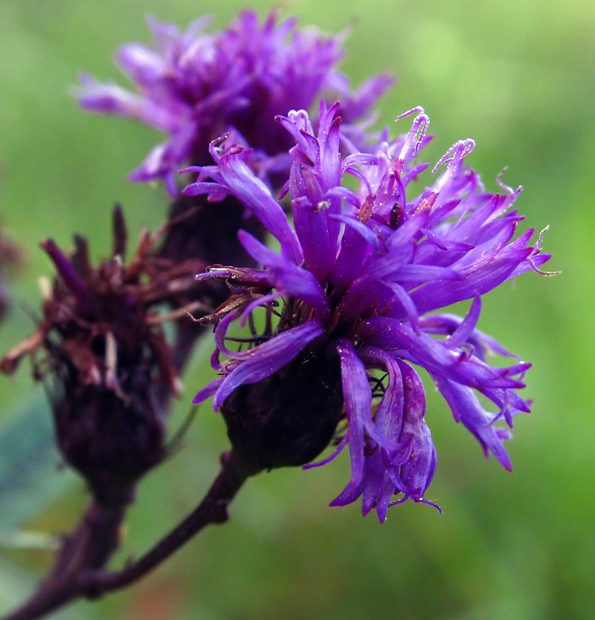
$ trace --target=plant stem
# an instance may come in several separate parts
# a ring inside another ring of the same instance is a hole
[[[118,533],[124,514],[125,506],[108,507],[94,501],[86,510],[79,524],[71,535],[66,538],[50,572],[27,603],[3,620],[28,620],[40,617],[59,608],[80,596],[80,589],[77,583],[77,577],[82,571],[102,569],[118,545]]]
[[[140,579],[173,554],[207,525],[225,523],[229,518],[227,508],[248,477],[260,471],[242,464],[233,451],[221,456],[222,468],[205,497],[193,512],[159,542],[148,552],[122,570],[117,572],[89,571],[82,575],[79,582],[81,589],[88,598],[98,597],[107,592],[118,590]]]
[[[259,471],[243,464],[232,451],[221,456],[222,467],[206,495],[194,511],[143,556],[119,571],[108,572],[102,569],[111,552],[106,555],[105,538],[103,543],[96,538],[99,534],[99,529],[89,538],[82,533],[84,521],[66,542],[49,577],[45,580],[31,599],[19,609],[2,620],[35,620],[81,597],[96,598],[125,587],[142,578],[174,553],[209,524],[223,523],[227,521],[229,505],[247,478]],[[79,552],[78,546],[83,546],[82,557]],[[88,538],[85,544],[79,542]],[[113,543],[107,542],[108,547]]]

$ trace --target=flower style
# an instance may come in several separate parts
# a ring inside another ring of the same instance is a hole
[[[532,228],[514,239],[517,224],[524,218],[511,208],[519,193],[498,181],[503,193],[486,193],[478,174],[464,164],[475,143],[470,139],[457,142],[434,167],[435,182],[415,196],[413,184],[428,165],[415,163],[419,150],[428,143],[428,116],[418,107],[397,118],[415,115],[410,133],[389,142],[385,130],[373,153],[352,152],[345,157],[339,104],[328,107],[322,102],[317,132],[303,109],[276,120],[294,139],[291,171],[281,195],[290,193],[293,228],[278,203],[245,163],[246,150],[228,140],[211,145],[217,166],[194,168],[200,178],[183,191],[189,195],[208,193],[213,202],[233,194],[261,221],[281,245],[278,254],[244,231],[239,232],[241,244],[262,269],[214,266],[198,277],[226,279],[232,298],[202,322],[216,323],[216,349],[211,362],[221,376],[198,392],[195,404],[214,396],[214,408],[223,412],[232,444],[246,462],[265,468],[308,463],[333,441],[337,447],[329,457],[306,468],[328,463],[349,445],[352,479],[331,505],[343,506],[361,497],[364,516],[375,507],[380,522],[385,520],[388,507],[409,500],[431,504],[424,496],[436,470],[436,452],[425,417],[425,392],[415,366],[426,369],[456,418],[477,438],[487,458],[490,452],[509,471],[512,465],[502,442],[511,435],[499,422],[511,428],[515,414],[529,411],[529,403],[516,394],[530,366],[477,329],[482,296],[505,281],[543,265],[550,257],[540,251],[541,237],[531,246]],[[435,311],[463,300],[471,300],[465,317]],[[241,339],[228,336],[229,327],[236,321],[250,326],[251,336]],[[494,353],[514,359],[509,366],[492,366],[487,357]],[[345,182],[347,174],[356,179],[359,188],[355,192]],[[486,411],[479,395],[494,404],[495,411]],[[231,350],[233,340],[249,344],[242,350]]]
[[[173,25],[148,19],[155,41],[155,48],[134,44],[124,45],[117,54],[117,62],[133,83],[137,92],[131,92],[111,83],[100,83],[90,76],[82,75],[79,96],[81,105],[88,110],[137,119],[169,135],[167,140],[153,149],[139,168],[130,174],[132,181],[147,181],[164,178],[171,195],[177,196],[176,174],[183,165],[208,162],[208,144],[222,133],[234,129],[248,145],[259,150],[255,156],[261,168],[284,167],[272,157],[287,150],[291,144],[288,135],[273,121],[275,114],[286,114],[292,109],[309,108],[323,91],[331,91],[343,100],[342,114],[345,122],[353,122],[366,116],[377,98],[389,87],[393,80],[385,75],[370,79],[353,93],[346,76],[334,68],[343,55],[342,45],[344,36],[324,37],[313,29],[297,30],[295,18],[277,24],[277,15],[273,11],[260,26],[256,13],[245,10],[231,26],[219,33],[204,32],[211,19],[202,17],[193,23],[182,33]]]

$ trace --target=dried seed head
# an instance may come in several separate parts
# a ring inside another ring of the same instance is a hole
[[[159,313],[159,306],[165,302],[174,307],[195,284],[194,275],[202,263],[189,261],[181,264],[155,257],[153,247],[155,239],[146,233],[141,234],[137,251],[127,266],[123,263],[127,236],[122,212],[117,207],[114,212],[114,256],[95,267],[90,264],[86,240],[75,236],[75,250],[69,258],[48,238],[41,244],[56,267],[57,277],[46,293],[43,306],[43,317],[36,332],[6,355],[0,363],[0,370],[8,374],[14,371],[20,359],[26,354],[32,354],[36,377],[44,380],[49,391],[54,413],[57,442],[66,460],[86,478],[98,500],[105,503],[129,501],[135,481],[165,457],[164,410],[170,396],[177,394],[179,382],[162,326],[165,317]]]

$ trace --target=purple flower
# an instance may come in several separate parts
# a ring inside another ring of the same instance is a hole
[[[431,140],[426,134],[430,118],[418,107],[398,117],[416,115],[409,133],[389,142],[386,131],[372,153],[353,152],[342,157],[345,146],[338,103],[328,108],[322,102],[317,132],[304,110],[277,119],[295,141],[289,178],[282,193],[291,196],[293,228],[269,191],[243,162],[247,152],[229,142],[212,147],[217,166],[199,168],[199,180],[184,190],[188,194],[208,193],[214,202],[231,193],[265,224],[281,246],[278,254],[244,231],[239,232],[241,244],[262,269],[241,269],[215,266],[199,277],[226,279],[233,297],[206,320],[214,323],[217,347],[212,361],[221,376],[197,393],[195,404],[214,395],[214,408],[223,412],[232,442],[244,460],[262,468],[308,463],[333,441],[337,447],[329,457],[311,467],[329,462],[348,445],[351,462],[351,480],[331,505],[345,505],[362,497],[364,515],[374,508],[383,522],[389,506],[409,500],[432,504],[424,496],[436,470],[436,453],[425,417],[425,392],[416,368],[427,370],[455,416],[478,440],[487,458],[490,452],[507,470],[512,467],[503,443],[516,413],[529,411],[529,404],[517,394],[530,366],[477,329],[482,296],[505,281],[543,265],[550,257],[540,251],[541,237],[531,245],[532,229],[513,237],[522,218],[512,206],[519,193],[498,182],[503,193],[486,193],[478,174],[464,164],[475,143],[470,139],[457,142],[436,164],[434,183],[416,192],[415,182],[428,165],[415,163],[417,154]],[[438,312],[441,308],[470,299],[465,317]],[[250,327],[246,338],[233,338],[228,329],[236,322]],[[487,357],[494,353],[513,359],[507,366],[492,366]],[[487,411],[478,396],[494,405]],[[230,343],[240,340],[242,348],[235,350]]]
[[[148,19],[155,41],[154,48],[132,43],[124,46],[117,53],[117,63],[133,82],[136,92],[131,92],[111,83],[102,83],[87,75],[82,76],[78,95],[82,106],[88,110],[137,119],[167,134],[169,138],[150,152],[140,167],[131,173],[130,179],[135,181],[166,180],[168,190],[175,196],[178,192],[175,180],[178,171],[183,165],[207,163],[209,143],[223,133],[234,129],[237,133],[236,139],[259,150],[255,157],[264,174],[286,169],[274,156],[285,153],[291,144],[290,138],[273,119],[276,114],[286,114],[293,109],[309,108],[324,91],[340,96],[344,103],[342,111],[344,121],[351,123],[367,116],[376,99],[389,87],[393,80],[385,75],[370,79],[353,93],[348,79],[334,68],[343,55],[342,45],[344,36],[325,37],[312,29],[298,30],[295,18],[277,24],[277,14],[272,12],[260,25],[256,13],[247,10],[227,29],[217,33],[204,32],[210,21],[204,17],[192,23],[184,33],[172,25]],[[353,127],[353,139],[365,135]]]

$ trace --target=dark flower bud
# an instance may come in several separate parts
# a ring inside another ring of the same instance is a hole
[[[63,365],[56,370],[61,374],[51,395],[54,414],[57,440],[60,449],[66,460],[86,478],[100,504],[126,503],[132,499],[130,495],[137,480],[146,472],[161,461],[165,455],[164,437],[165,433],[164,421],[155,399],[150,396],[151,374],[150,361],[129,375],[118,392],[103,385],[81,385],[79,370],[67,359],[63,359]]]
[[[240,386],[222,403],[221,410],[227,425],[228,436],[235,450],[246,464],[264,469],[288,466],[299,466],[310,462],[329,446],[343,413],[343,398],[341,386],[341,373],[339,356],[334,352],[327,355],[325,343],[315,341],[292,361],[277,372],[258,382]]]
[[[264,229],[256,218],[249,215],[239,201],[233,197],[227,197],[216,205],[210,204],[205,196],[190,196],[180,195],[172,203],[168,219],[168,223],[160,245],[155,251],[158,259],[174,264],[183,264],[192,261],[201,266],[196,270],[197,274],[207,265],[222,263],[243,266],[255,266],[253,262],[240,244],[237,233],[240,228],[246,228],[260,239],[264,239]],[[169,302],[172,308],[197,304],[201,307],[207,305],[214,307],[221,305],[229,296],[229,291],[224,283],[214,280],[195,283]],[[181,314],[175,324],[174,346],[172,347],[173,363],[177,371],[182,370],[193,350],[196,341],[208,331],[200,327],[186,314]]]

